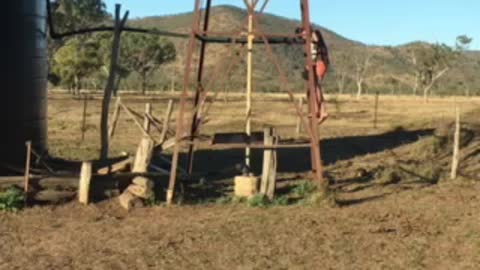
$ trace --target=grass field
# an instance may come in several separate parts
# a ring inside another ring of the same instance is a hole
[[[373,128],[373,97],[367,96],[357,100],[349,96],[328,96],[331,118],[320,128],[324,161],[334,203],[302,202],[259,207],[225,200],[232,172],[220,173],[226,168],[241,162],[243,151],[224,150],[210,151],[205,143],[199,146],[195,171],[205,179],[207,188],[227,185],[221,193],[204,200],[168,207],[162,205],[140,209],[127,213],[120,209],[116,200],[104,201],[87,207],[72,203],[56,206],[33,207],[16,214],[0,213],[0,269],[477,269],[480,264],[480,220],[476,212],[479,207],[480,178],[478,113],[480,98],[434,98],[426,105],[421,98],[380,96],[378,128]],[[69,95],[53,94],[49,101],[49,138],[51,153],[56,156],[81,160],[97,158],[100,99],[96,96],[89,101],[86,138],[82,143],[80,131],[83,101],[72,99]],[[255,95],[254,112],[254,128],[261,131],[264,126],[275,125],[283,139],[293,138],[296,120],[294,110],[284,95]],[[454,100],[461,106],[465,127],[471,128],[472,137],[463,148],[464,159],[459,180],[448,180],[449,160],[449,144],[442,144],[437,139],[438,127],[450,124],[454,118]],[[244,102],[242,96],[231,94],[227,103],[220,99],[212,108],[208,123],[201,131],[210,136],[215,132],[242,131],[244,123]],[[279,193],[291,183],[307,179],[309,167],[308,149],[296,149],[279,152]],[[112,143],[111,155],[125,151],[133,153],[141,136],[137,129],[122,113],[118,132]],[[145,102],[151,102],[156,116],[161,116],[170,96],[122,96],[124,103],[139,112],[143,110]],[[261,160],[256,157],[254,168],[257,172]]]

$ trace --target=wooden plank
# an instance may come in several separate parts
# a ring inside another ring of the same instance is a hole
[[[265,149],[263,155],[263,159],[262,176],[260,185],[260,193],[266,196],[267,192],[269,179],[270,169],[272,162],[272,150],[268,149]],[[273,137],[271,136],[272,132],[272,128],[265,128],[264,133],[264,144],[265,146],[269,146],[273,145]]]
[[[83,162],[81,169],[78,194],[78,199],[81,204],[83,204],[87,205],[89,202],[90,184],[92,176],[92,163],[90,162]]]
[[[38,192],[33,195],[33,200],[35,201],[53,203],[60,203],[72,200],[76,197],[75,196],[76,192],[70,191],[47,190],[46,190],[43,190]]]
[[[211,144],[213,145],[218,144],[240,144],[238,143],[248,144],[263,143],[264,139],[264,133],[260,132],[254,132],[249,135],[245,133],[218,133],[214,134]]]
[[[30,186],[38,186],[42,188],[48,188],[61,187],[77,189],[78,187],[78,178],[68,177],[63,178],[59,177],[50,177],[30,176],[29,183]],[[24,187],[25,176],[2,176],[0,179],[0,189],[7,188],[11,186],[15,186],[20,188]]]
[[[117,97],[115,107],[114,112],[111,123],[109,131],[109,139],[112,139],[114,135],[117,125],[120,116],[121,110],[121,105],[120,107],[121,98],[119,97]]]
[[[145,136],[149,138],[153,141],[155,141],[151,135],[145,130],[142,124],[140,124],[140,123],[134,115],[131,110],[122,103],[120,103],[122,108],[123,108],[129,117],[133,120],[136,125],[140,130],[143,134]]]
[[[150,125],[153,126],[161,135],[162,130],[163,129],[159,127],[159,126],[152,115],[146,115],[146,116],[150,121]]]
[[[279,144],[270,146],[266,146],[262,144],[218,144],[212,145],[208,148],[211,149],[244,149],[247,145],[252,149],[285,149],[302,148],[306,148],[311,146],[311,144],[304,143],[288,144]]]
[[[149,164],[150,164],[153,153],[154,145],[155,145],[153,141],[149,138],[147,137],[143,137],[137,150],[132,171],[137,173],[140,172],[147,172]]]
[[[131,166],[133,163],[134,159],[133,157],[129,157],[125,159],[116,163],[110,165],[102,168],[97,171],[98,174],[101,175],[106,175],[112,173],[113,173],[124,170],[129,166]]]
[[[174,146],[175,146],[176,141],[175,138],[172,138],[168,140],[161,144],[161,148],[163,152],[164,151]]]

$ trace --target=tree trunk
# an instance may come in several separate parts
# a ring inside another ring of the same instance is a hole
[[[77,75],[75,75],[74,78],[74,84],[73,95],[75,96],[79,94],[79,90],[80,86],[79,83],[79,79]]]
[[[340,95],[344,93],[343,92],[345,87],[346,74],[345,73],[341,73],[341,75],[337,78],[337,82],[338,92]]]
[[[147,84],[147,80],[146,77],[147,77],[146,73],[142,73],[141,75],[142,81],[141,89],[142,93],[142,95],[145,95],[146,93]]]
[[[356,82],[357,86],[357,94],[356,96],[358,100],[361,96],[363,92],[363,80],[360,80]]]
[[[103,160],[108,158],[109,146],[109,130],[108,125],[109,107],[112,95],[114,91],[116,74],[117,72],[117,64],[119,55],[120,47],[120,41],[121,33],[122,29],[125,24],[128,17],[128,10],[124,15],[123,19],[120,21],[120,13],[121,5],[117,4],[115,10],[115,29],[113,41],[112,46],[112,52],[111,56],[110,69],[108,81],[105,89],[102,103],[101,120],[100,124],[101,136],[101,144],[100,159]]]
[[[425,87],[423,92],[424,96],[424,102],[427,103],[428,103],[428,99],[430,92],[431,94],[431,89],[435,84],[438,79],[439,79],[444,75],[445,75],[449,68],[447,67],[439,72],[434,76],[429,84]]]
[[[418,89],[419,85],[419,82],[420,76],[419,72],[415,72],[415,80],[414,85],[412,91],[413,89],[413,95],[416,96],[417,94]]]

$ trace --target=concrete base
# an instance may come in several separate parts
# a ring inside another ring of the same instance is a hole
[[[259,177],[249,176],[236,176],[234,180],[234,192],[236,197],[244,197],[249,198],[257,194],[258,192]]]

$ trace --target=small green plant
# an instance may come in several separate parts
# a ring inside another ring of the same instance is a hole
[[[312,194],[316,189],[316,188],[315,184],[310,181],[303,181],[294,188],[292,190],[292,195],[298,198],[305,198]]]
[[[261,194],[258,194],[254,196],[247,201],[247,205],[250,207],[255,207],[264,208],[268,206],[269,204],[268,200],[265,196]]]
[[[5,192],[0,192],[0,211],[14,212],[18,212],[19,210],[23,209],[25,202],[25,197],[23,191],[15,187],[11,187],[4,191]]]
[[[233,202],[233,198],[230,196],[225,196],[218,198],[215,202],[216,204],[221,205],[225,205],[229,204]]]
[[[157,201],[155,194],[152,194],[149,198],[145,200],[145,205],[151,207],[159,205],[161,203],[158,199]]]
[[[289,203],[289,197],[286,195],[281,195],[283,196],[275,197],[271,204],[274,206],[287,206]]]

